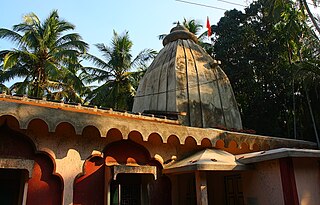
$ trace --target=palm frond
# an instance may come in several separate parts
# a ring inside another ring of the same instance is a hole
[[[83,41],[78,40],[74,40],[72,41],[64,42],[64,43],[59,45],[55,47],[56,50],[60,50],[71,49],[77,50],[82,53],[84,53],[88,50],[89,46],[88,44]]]
[[[0,62],[3,62],[4,57],[10,52],[12,51],[8,50],[1,50],[0,53]]]
[[[295,77],[298,77],[300,72],[310,72],[314,74],[315,74],[320,77],[320,71],[319,64],[320,66],[320,61],[316,62],[308,61],[304,61],[306,62],[302,62],[295,64],[297,70],[296,71]]]
[[[65,32],[70,30],[74,30],[75,29],[75,25],[69,22],[62,20],[60,20],[58,24],[59,24],[59,26],[57,32],[62,33],[60,32]]]
[[[56,38],[55,45],[56,46],[58,46],[67,42],[77,41],[81,41],[82,39],[82,37],[77,33],[71,33],[64,35],[60,37],[57,40]]]
[[[3,62],[3,68],[6,69],[10,68],[14,66],[18,63],[19,63],[18,61],[19,57],[19,53],[15,52],[9,52],[9,53],[5,55]]]
[[[157,53],[155,50],[149,49],[145,49],[141,51],[135,58],[131,63],[131,66],[134,67],[138,67],[145,66],[146,63],[152,60],[156,57]]]
[[[15,43],[19,46],[20,46],[22,42],[21,41],[22,37],[23,36],[18,33],[14,31],[8,29],[0,28],[0,38],[5,39],[7,39]]]
[[[17,66],[12,67],[9,69],[1,72],[0,78],[0,82],[7,82],[16,78],[16,77],[21,78],[21,77],[25,78],[26,77],[28,78],[30,75],[30,73],[26,66],[17,65]]]
[[[107,70],[108,68],[108,63],[107,63],[103,60],[93,55],[86,53],[88,54],[83,55],[83,57],[85,60],[89,60],[90,61],[96,66],[100,68],[105,69]]]
[[[54,59],[60,59],[60,61],[66,63],[70,61],[71,59],[71,62],[77,62],[78,60],[79,53],[75,50],[71,49],[63,49],[65,50],[60,50],[57,52],[56,52],[53,54],[52,55]]]
[[[0,84],[0,92],[2,93],[3,92],[7,92],[5,93],[11,95],[11,91],[10,88],[9,88],[5,85],[4,84]]]
[[[12,93],[19,94],[28,94],[29,88],[31,91],[30,81],[26,78],[24,81],[20,82],[16,82],[12,85],[10,86],[10,90]]]

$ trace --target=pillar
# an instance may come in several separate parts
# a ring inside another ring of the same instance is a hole
[[[285,205],[299,205],[299,201],[298,196],[296,184],[293,165],[292,158],[281,158],[280,160],[279,158],[280,165],[280,169],[282,185],[284,201]]]
[[[197,201],[197,205],[208,205],[208,201],[207,184],[206,174],[205,172],[197,171],[195,172],[196,186],[196,191]]]
[[[81,158],[79,154],[76,150],[72,149],[69,149],[66,157],[65,157],[61,159],[57,159],[55,160],[56,164],[56,173],[57,173],[62,177],[64,184],[63,196],[63,200],[62,205],[72,205],[73,203],[73,189],[74,181],[77,176],[82,173],[82,169],[84,161],[85,160],[81,160]]]
[[[28,182],[29,178],[25,181],[24,185],[23,198],[22,205],[26,205],[27,200],[28,186]]]
[[[104,205],[108,205],[111,204],[111,194],[110,196],[111,189],[110,185],[113,178],[112,172],[110,167],[108,166],[106,166],[105,169],[105,188],[104,193],[105,191],[104,197],[105,195],[104,201]]]

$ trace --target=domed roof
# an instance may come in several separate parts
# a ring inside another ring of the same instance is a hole
[[[172,113],[186,113],[185,117],[181,115],[177,119],[184,125],[198,127],[215,127],[222,126],[228,128],[242,129],[241,119],[231,85],[226,75],[218,64],[219,62],[211,58],[202,47],[197,44],[197,38],[184,27],[178,24],[165,38],[163,42],[164,47],[151,64],[139,84],[133,107],[133,112],[144,112],[151,113],[155,112]]]

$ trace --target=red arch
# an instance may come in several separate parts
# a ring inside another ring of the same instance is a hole
[[[221,149],[225,148],[225,144],[223,140],[220,139],[216,141],[215,146],[217,148]]]
[[[130,132],[128,136],[128,139],[133,141],[136,142],[141,142],[139,143],[143,142],[143,137],[141,133],[135,130],[134,130]]]
[[[162,137],[157,133],[151,133],[148,138],[148,142],[154,143],[157,144],[162,144],[163,142]]]
[[[56,127],[55,132],[57,136],[69,137],[76,136],[76,134],[74,126],[68,122],[63,122],[59,123]]]
[[[12,129],[16,130],[20,128],[20,126],[19,122],[16,117],[15,117],[11,115],[2,115],[0,118],[0,126],[5,125]]]
[[[212,147],[212,143],[211,142],[208,138],[204,138],[203,140],[202,138],[201,145],[201,146],[207,148],[211,148]]]
[[[178,146],[176,145],[180,145],[180,141],[178,137],[174,135],[170,135],[167,141],[168,144],[172,144]]]
[[[2,125],[0,128],[0,142],[6,144],[0,151],[0,157],[7,158],[8,156],[12,158],[21,159],[28,159],[34,161],[34,166],[32,171],[32,175],[28,182],[27,204],[48,204],[50,205],[61,204],[62,196],[63,185],[62,181],[60,177],[53,174],[55,168],[54,163],[51,158],[47,155],[42,153],[37,153],[36,149],[34,144],[29,137],[9,128],[7,125]]]
[[[101,136],[99,129],[94,126],[90,125],[85,127],[84,127],[82,131],[82,135],[83,137],[94,138],[100,138]]]
[[[148,163],[150,161],[151,157],[149,151],[141,145],[134,142],[130,140],[122,140],[120,141],[114,142],[110,144],[104,149],[105,157],[106,164],[135,164],[144,165]]]
[[[106,137],[108,142],[113,142],[118,141],[123,139],[123,135],[122,135],[121,131],[115,128],[111,128],[107,133],[107,136]]]
[[[28,132],[32,132],[33,134],[44,135],[48,134],[49,132],[48,124],[43,120],[41,119],[35,118],[37,119],[32,119],[28,124],[27,130]]]
[[[39,153],[35,155],[34,160],[35,162],[33,170],[33,174],[31,179],[29,179],[28,185],[28,189],[27,204],[48,204],[50,205],[61,204],[62,200],[62,196],[63,184],[61,179],[59,176],[52,174],[54,171],[54,165],[51,159],[47,155]]]
[[[197,146],[197,142],[196,141],[192,136],[188,136],[185,140],[185,145],[188,146]]]

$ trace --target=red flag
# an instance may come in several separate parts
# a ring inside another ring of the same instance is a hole
[[[207,34],[208,32],[208,37],[210,37],[212,35],[211,30],[211,26],[209,21],[209,17],[207,17],[207,22],[206,26],[208,30]]]

